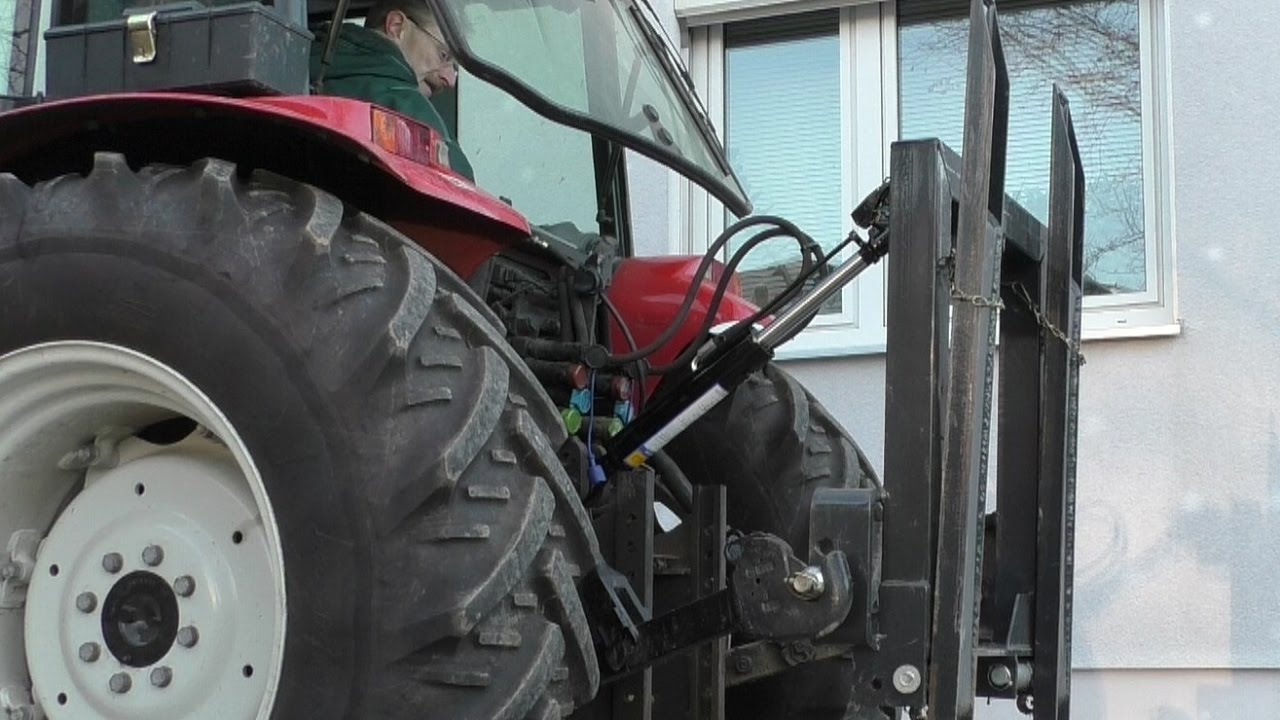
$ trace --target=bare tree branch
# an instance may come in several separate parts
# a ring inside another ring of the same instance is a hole
[[[1002,14],[1000,26],[1002,43],[1012,69],[1059,83],[1071,94],[1083,99],[1092,107],[1120,111],[1133,118],[1141,118],[1141,91],[1139,74],[1140,46],[1137,3],[1105,0],[1071,3]],[[968,25],[963,19],[935,23],[934,31],[921,45],[926,57],[961,57],[967,45]]]
[[[1143,289],[1146,261],[1143,170],[1140,160],[1127,162],[1133,151],[1127,138],[1139,136],[1142,115],[1138,3],[1133,0],[1083,0],[1002,13],[1000,20],[1001,39],[1010,71],[1015,113],[1026,98],[1028,88],[1059,84],[1071,99],[1075,125],[1085,159],[1087,183],[1085,273],[1092,275],[1090,292],[1125,292]],[[958,98],[963,91],[962,64],[968,40],[968,22],[962,17],[928,23],[928,32],[912,33],[909,50],[903,55],[903,73],[915,73],[915,77],[932,77],[937,85],[927,91]],[[1023,195],[1019,200],[1030,207],[1047,207],[1047,176],[1042,182],[1009,191]],[[935,67],[944,62],[949,70],[939,73]]]

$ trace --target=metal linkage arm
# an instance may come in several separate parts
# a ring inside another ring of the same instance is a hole
[[[838,550],[822,556],[818,565],[808,565],[796,557],[788,543],[775,536],[759,533],[733,539],[725,550],[733,568],[727,588],[650,620],[623,577],[603,564],[584,580],[583,595],[605,683],[642,669],[674,653],[731,633],[744,633],[761,639],[778,640],[815,639],[833,631],[845,618],[852,605],[852,584],[847,557]]]

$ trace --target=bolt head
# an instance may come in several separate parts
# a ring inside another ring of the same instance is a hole
[[[809,566],[792,575],[789,579],[789,585],[792,591],[802,599],[811,600],[816,599],[822,595],[825,590],[825,579],[821,569],[815,566]]]
[[[150,545],[143,550],[142,557],[144,563],[150,567],[155,567],[159,565],[163,562],[164,556],[163,548],[157,545]]]
[[[190,576],[184,575],[174,579],[173,588],[176,594],[181,597],[190,597],[194,594],[195,588],[195,580]]]
[[[150,681],[152,685],[158,688],[164,688],[169,686],[172,681],[173,675],[172,671],[169,667],[163,666],[159,666],[152,669],[150,673]]]
[[[811,642],[804,640],[796,640],[791,643],[790,649],[794,656],[802,662],[807,662],[812,660],[815,655],[815,650]]]
[[[730,562],[737,562],[741,557],[744,551],[741,542],[735,540],[728,543],[725,548],[725,553],[726,559]]]
[[[109,681],[109,687],[112,692],[118,694],[122,694],[127,693],[131,689],[132,681],[130,676],[127,673],[121,672],[112,675]]]
[[[94,642],[86,642],[81,645],[78,651],[79,657],[83,662],[90,663],[95,662],[100,658],[101,652],[101,646]]]
[[[92,613],[97,607],[98,601],[95,595],[91,592],[82,592],[77,597],[75,603],[78,610],[83,613]]]
[[[9,580],[18,577],[21,573],[21,569],[16,563],[8,562],[1,566],[0,567],[0,580]]]
[[[1009,688],[1013,683],[1013,677],[1009,668],[1005,665],[1002,664],[998,665],[993,665],[988,672],[988,680],[991,686],[998,690],[1004,690]]]
[[[734,661],[734,667],[735,671],[741,674],[745,674],[750,673],[753,669],[754,664],[752,658],[746,655],[738,655]]]
[[[913,693],[919,689],[921,684],[921,678],[920,671],[915,667],[911,665],[904,665],[897,668],[893,675],[893,685],[898,692],[904,694],[909,694]]]
[[[179,629],[177,635],[176,639],[179,645],[185,648],[192,648],[199,642],[199,634],[197,629],[193,626],[186,626]]]
[[[105,554],[102,560],[102,566],[105,571],[112,574],[120,572],[123,568],[123,557],[118,553],[113,553]]]

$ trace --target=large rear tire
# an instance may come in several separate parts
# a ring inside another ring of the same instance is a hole
[[[587,515],[555,455],[565,436],[557,414],[492,317],[460,279],[396,232],[316,188],[264,173],[241,178],[225,161],[131,169],[120,155],[99,154],[88,176],[70,175],[31,187],[0,173],[0,532],[0,546],[23,527],[47,536],[22,606],[0,613],[1,687],[29,688],[48,717],[387,718],[551,720],[593,697],[600,679],[575,580],[600,557]],[[210,463],[220,463],[228,492],[245,505],[238,525],[196,499]],[[153,424],[178,414],[204,427],[204,437],[158,446]],[[138,634],[98,638],[139,619],[106,601],[110,594],[157,608]],[[172,625],[200,625],[199,644],[166,636]],[[97,529],[80,543],[55,542],[86,523]],[[210,535],[200,554],[183,544],[206,530]],[[185,675],[180,666],[203,649],[210,654]],[[118,578],[154,574],[148,590]],[[260,644],[252,664],[237,650]],[[97,499],[114,486],[138,491]],[[170,537],[167,556],[151,548]]]
[[[721,481],[727,485],[727,517],[730,526],[739,530],[770,532],[788,541],[800,557],[807,557],[809,545],[809,510],[813,494],[818,488],[859,488],[878,483],[873,467],[851,437],[817,400],[785,371],[773,364],[753,375],[728,398],[678,437],[667,450],[693,482]],[[730,688],[726,698],[726,716],[735,720],[836,720],[844,716],[853,680],[853,662],[845,658],[835,658],[808,664],[763,680]]]

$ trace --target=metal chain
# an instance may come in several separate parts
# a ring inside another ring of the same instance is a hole
[[[1074,340],[1050,321],[1030,296],[1028,291],[1022,283],[1013,283],[1011,287],[1014,294],[1034,317],[1038,325],[1050,334],[1062,342],[1078,357],[1079,365],[1086,365],[1086,360],[1081,348],[1079,341]]]
[[[956,285],[955,278],[955,265],[954,254],[943,259],[940,263],[947,274],[950,290],[950,296],[953,301],[968,303],[981,308],[989,308],[997,310],[1005,310],[1004,302],[997,296],[992,298],[981,295],[969,294],[960,291]]]
[[[980,307],[990,308],[998,310],[1003,310],[1005,306],[1001,299],[997,297],[993,299],[980,295],[971,295],[959,291],[953,281],[951,284],[950,295],[953,300],[968,303]]]
[[[1073,339],[1052,323],[1030,296],[1023,283],[1013,283],[1011,287],[1014,294],[1034,317],[1038,325],[1051,335],[1066,345],[1069,350],[1073,352],[1078,359],[1078,363],[1082,366],[1087,363],[1079,342]],[[1002,311],[1007,307],[999,297],[991,298],[985,296],[963,293],[957,287],[955,281],[955,262],[953,254],[940,261],[941,268],[947,273],[950,289],[950,295],[953,301],[968,303],[978,307],[989,308]]]

